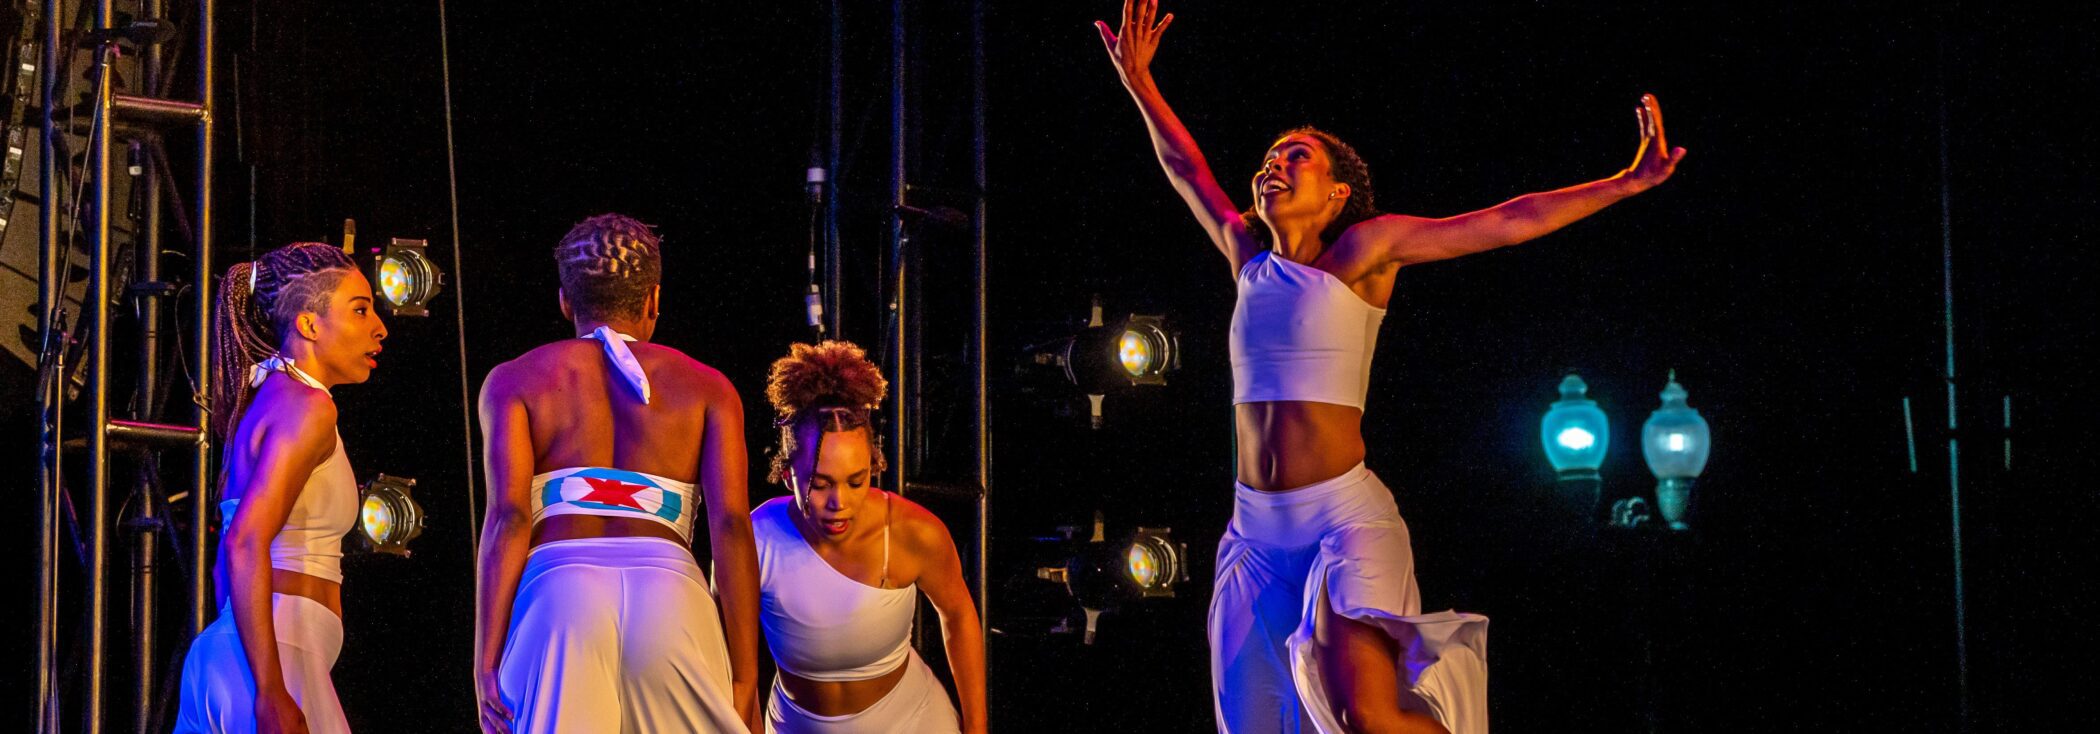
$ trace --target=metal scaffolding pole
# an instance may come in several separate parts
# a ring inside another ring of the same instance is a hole
[[[117,43],[113,0],[99,0],[91,6],[95,30],[85,170],[72,180],[61,122],[71,104],[61,96],[66,64],[76,52],[63,32],[64,2],[47,0],[41,5],[44,45],[41,67],[42,112],[39,300],[44,344],[40,361],[41,447],[39,481],[37,729],[48,733],[60,730],[62,689],[80,683],[80,732],[100,733],[105,720],[120,720],[122,706],[108,706],[110,534],[135,527],[131,552],[130,660],[133,670],[132,725],[140,733],[153,729],[159,625],[157,569],[160,533],[167,527],[156,449],[193,444],[196,461],[190,495],[195,506],[191,631],[202,630],[210,609],[206,539],[211,452],[204,435],[209,420],[200,398],[209,380],[211,280],[210,195],[213,5],[207,0],[198,3],[199,103],[115,94]],[[158,133],[141,126],[195,124],[198,134],[197,238],[192,256],[194,309],[195,428],[156,425],[169,367],[162,363],[163,298],[177,291],[160,282],[166,159],[143,152],[157,149]],[[58,614],[62,592],[58,571],[63,500],[66,495],[63,417],[68,396],[68,343],[85,338],[87,425],[81,437],[89,478],[87,501],[73,528],[85,560],[81,670],[67,674],[58,651]],[[112,153],[120,118],[138,141],[136,205],[129,211],[139,230],[132,288],[123,294],[111,219],[115,211]],[[127,421],[111,419],[112,308],[133,302],[139,320],[137,378]],[[140,501],[132,518],[112,518],[110,461],[115,442],[131,442],[145,450],[132,485]],[[73,216],[89,248],[89,283],[78,318],[65,312],[65,265],[73,250],[62,225]],[[166,61],[158,44],[144,41],[143,85],[149,91],[165,84]],[[139,0],[142,18],[158,20],[165,10],[164,0]]]
[[[56,117],[63,7],[60,0],[44,0],[41,4],[44,42],[39,72],[41,90],[39,235],[40,241],[39,293],[41,338],[39,391],[41,430],[38,541],[39,602],[37,672],[38,731],[57,732],[60,712],[57,691],[57,571],[60,495],[63,489],[61,417],[64,392],[63,357],[67,351],[61,333],[64,294],[60,263],[70,256],[70,247],[60,235],[61,182]]]
[[[195,305],[191,364],[196,365],[193,399],[195,426],[201,435],[195,447],[191,495],[191,592],[190,629],[193,636],[203,630],[213,609],[210,581],[209,512],[213,506],[212,463],[213,448],[207,404],[211,381],[210,363],[212,336],[211,307],[213,303],[212,279],[214,230],[211,215],[213,209],[214,127],[215,29],[213,0],[198,0],[196,25],[197,104],[205,111],[196,124],[197,169],[193,219],[195,230],[192,289]]]
[[[89,538],[87,661],[87,696],[84,703],[85,733],[98,734],[102,730],[107,641],[109,493],[109,363],[111,355],[109,328],[112,274],[110,150],[114,42],[105,40],[95,49],[95,97],[89,143],[88,176],[92,179],[91,276],[88,304],[93,314],[90,330],[88,467],[91,473],[89,509],[81,523]],[[113,24],[113,0],[97,0],[95,27],[106,32]]]

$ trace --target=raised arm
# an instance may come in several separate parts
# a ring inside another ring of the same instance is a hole
[[[758,699],[759,572],[749,505],[745,430],[741,400],[726,378],[715,374],[706,416],[699,477],[705,503],[714,568],[714,579],[731,666],[732,692],[739,716],[753,732],[764,731]]]
[[[334,452],[336,411],[333,403],[316,391],[279,389],[267,415],[259,416],[256,458],[230,527],[222,540],[222,550],[227,562],[230,612],[256,685],[253,708],[258,732],[306,732],[305,718],[285,685],[274,629],[269,545],[282,529],[310,474]]]
[[[475,688],[481,730],[487,734],[508,734],[513,714],[501,700],[499,669],[507,639],[515,595],[529,551],[532,513],[528,498],[534,459],[527,408],[512,391],[506,363],[492,372],[484,383],[479,402],[488,502],[478,548],[475,633],[476,649]]]
[[[1161,95],[1148,69],[1162,34],[1173,19],[1172,13],[1156,20],[1157,0],[1125,0],[1119,28],[1113,32],[1105,21],[1095,21],[1107,52],[1127,90],[1135,101],[1150,134],[1159,161],[1173,185],[1219,251],[1227,257],[1236,274],[1240,265],[1258,253],[1259,247],[1248,234],[1237,209],[1216,180],[1196,142]]]
[[[1640,144],[1633,164],[1611,177],[1557,190],[1524,195],[1490,208],[1441,219],[1386,215],[1355,225],[1343,237],[1358,240],[1390,261],[1405,265],[1436,261],[1526,242],[1565,227],[1627,197],[1641,193],[1669,179],[1686,150],[1667,146],[1658,100],[1652,95],[1644,95],[1636,112],[1640,127]]]
[[[981,734],[987,730],[985,643],[978,610],[973,601],[951,534],[937,517],[920,508],[913,508],[914,519],[908,525],[912,543],[927,561],[917,583],[939,614],[947,657],[959,697],[964,734]]]

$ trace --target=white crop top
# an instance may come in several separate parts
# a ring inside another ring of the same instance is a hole
[[[1371,306],[1331,273],[1263,251],[1243,265],[1238,280],[1236,306],[1231,320],[1229,342],[1235,404],[1276,401],[1308,401],[1364,408],[1367,396],[1370,370],[1378,330],[1387,310]]]
[[[534,476],[530,492],[535,524],[548,517],[563,515],[585,515],[647,519],[672,528],[687,543],[691,543],[697,504],[694,484],[645,473],[599,467],[579,467],[552,471]]]
[[[356,526],[360,502],[358,485],[338,434],[333,453],[310,473],[279,532],[270,541],[269,552],[271,568],[297,572],[339,583],[344,579],[341,569],[342,539]],[[225,530],[231,531],[241,499],[234,498],[221,501],[220,509]]]
[[[878,589],[845,576],[819,556],[795,526],[790,502],[778,500],[764,503],[752,513],[761,580],[760,607],[762,626],[779,670],[813,681],[853,681],[877,678],[898,668],[910,655],[909,636],[917,604],[916,584],[896,589]],[[884,573],[887,577],[888,529],[885,525]]]

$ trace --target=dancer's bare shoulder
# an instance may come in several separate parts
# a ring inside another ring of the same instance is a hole
[[[936,559],[956,554],[954,541],[948,528],[938,516],[923,506],[900,495],[894,495],[891,507],[891,526],[898,534],[898,540],[918,558]]]
[[[675,348],[655,343],[636,343],[629,346],[654,385],[661,385],[662,390],[679,392],[697,396],[710,401],[736,397],[737,392],[727,377],[719,370],[694,358]]]

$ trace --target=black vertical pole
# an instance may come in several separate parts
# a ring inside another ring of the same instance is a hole
[[[160,515],[158,450],[139,463],[133,491],[137,502],[138,531],[129,536],[133,544],[132,605],[131,617],[134,673],[133,721],[136,734],[149,734],[155,698],[157,599],[156,557],[164,523]],[[156,156],[144,154],[144,143],[133,143],[138,146],[142,178],[134,177],[132,184],[140,188],[144,212],[132,212],[138,223],[135,283],[156,287],[161,279],[160,266],[162,211],[162,191]],[[133,294],[140,323],[138,369],[133,419],[152,422],[158,421],[161,302],[160,290],[140,290]],[[163,59],[162,45],[155,43],[144,48],[143,88],[150,94],[159,88]],[[163,0],[141,0],[142,16],[156,21],[164,16]]]
[[[1959,428],[1956,377],[1956,337],[1954,317],[1953,242],[1951,222],[1951,178],[1948,141],[1949,125],[1946,80],[1949,69],[1946,59],[1945,30],[1943,25],[1937,40],[1939,61],[1938,108],[1938,140],[1943,288],[1944,374],[1947,402],[1947,450],[1950,508],[1959,723],[1959,731],[1972,730],[1968,674],[1964,556],[1961,516],[1961,488],[1958,435]]]
[[[909,474],[912,447],[907,445],[911,418],[909,372],[904,367],[906,359],[909,293],[908,262],[902,255],[909,242],[902,208],[906,203],[906,150],[907,0],[892,0],[890,154],[889,196],[891,232],[891,256],[888,260],[894,272],[884,274],[893,282],[892,313],[885,316],[894,325],[887,348],[890,354],[892,408],[888,450],[894,459],[889,473],[892,491],[903,491]]]
[[[823,222],[824,272],[824,309],[828,332],[836,339],[846,338],[842,330],[843,277],[841,243],[839,237],[840,198],[838,184],[841,163],[844,23],[842,0],[831,0],[829,38],[827,135],[825,161],[828,173],[826,185],[831,188],[824,200]]]
[[[973,440],[972,455],[977,486],[974,584],[985,648],[986,679],[991,668],[991,625],[989,587],[989,500],[991,480],[991,449],[988,392],[988,250],[986,230],[987,188],[985,21],[985,0],[971,0],[972,112],[971,116],[974,207],[972,216],[973,310],[971,345],[973,415],[971,424]],[[987,684],[987,712],[990,708],[990,692]]]

